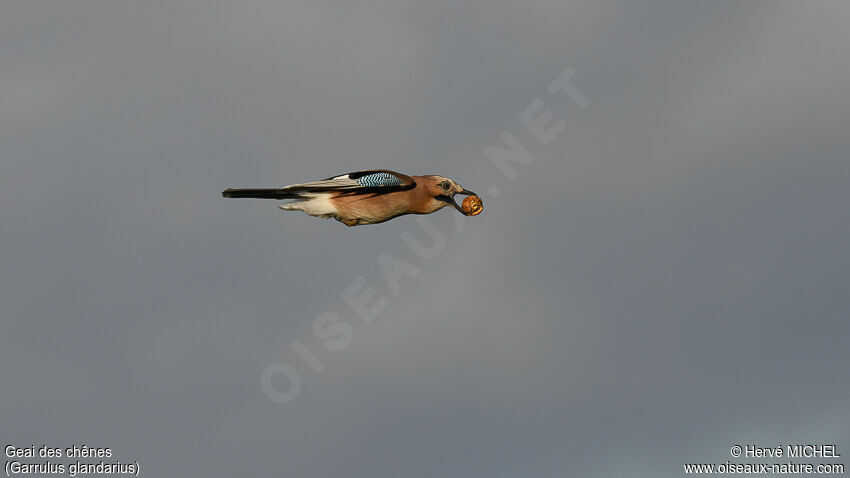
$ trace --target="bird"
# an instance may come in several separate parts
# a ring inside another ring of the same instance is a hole
[[[223,190],[222,195],[227,198],[250,198],[292,200],[279,206],[283,210],[291,211],[296,210],[317,217],[335,219],[349,227],[381,223],[405,214],[430,214],[450,205],[465,215],[477,215],[481,210],[480,198],[473,192],[466,189],[452,179],[437,175],[411,176],[385,169],[377,169],[353,172],[316,181],[268,189],[240,188]],[[469,196],[464,202],[464,207],[459,206],[454,198],[457,193]],[[467,204],[471,197],[475,198],[478,205],[470,209]]]

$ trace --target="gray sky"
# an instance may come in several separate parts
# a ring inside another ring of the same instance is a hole
[[[844,2],[732,2],[390,1],[310,2],[7,2],[0,10],[0,384],[0,440],[4,445],[109,446],[122,461],[138,459],[144,476],[630,476],[681,476],[683,462],[725,462],[732,444],[836,443],[850,457],[850,304],[850,135],[850,6]],[[400,236],[407,230],[427,244],[427,235],[412,216],[358,229],[277,209],[274,201],[224,200],[224,187],[275,187],[371,167],[446,175],[481,193],[496,185],[499,195],[485,198],[485,212],[456,226],[457,213],[446,209],[428,218],[446,238],[441,252],[428,260],[415,255]],[[302,381],[296,400],[276,404],[261,389],[262,370],[279,361],[292,365]],[[483,153],[512,133],[534,157],[509,180]],[[389,304],[367,325],[341,297],[359,275]],[[526,130],[518,117],[538,97],[565,129],[545,146]],[[313,331],[313,319],[330,311],[354,332],[343,351],[329,351]],[[394,297],[377,262],[383,253],[413,265],[420,273],[399,278],[400,294]],[[568,67],[587,107],[546,88]],[[289,345],[298,339],[325,365],[319,374]]]

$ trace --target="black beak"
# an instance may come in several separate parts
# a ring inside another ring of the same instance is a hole
[[[461,206],[457,203],[452,195],[440,195],[435,198],[446,203],[450,205],[460,212],[463,212]]]
[[[453,195],[442,195],[437,198],[448,203],[454,207],[457,210],[462,213],[463,213],[461,206],[456,202]],[[458,194],[463,194],[469,196],[477,196],[477,194],[464,188]]]
[[[452,196],[451,200],[452,204],[455,208],[457,210],[463,214],[465,215],[467,213],[464,213],[462,208],[454,199]],[[477,196],[477,194],[471,191],[464,188],[457,194],[463,194],[469,196]]]

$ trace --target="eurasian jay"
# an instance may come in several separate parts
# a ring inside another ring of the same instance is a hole
[[[299,210],[316,217],[333,218],[349,226],[381,223],[399,216],[409,214],[429,214],[449,205],[466,215],[476,215],[481,211],[480,203],[471,211],[464,211],[453,198],[458,193],[470,196],[478,196],[451,179],[437,175],[409,176],[389,170],[368,170],[350,173],[318,181],[291,185],[276,189],[226,189],[221,195],[231,198],[293,199],[279,206],[283,210]]]

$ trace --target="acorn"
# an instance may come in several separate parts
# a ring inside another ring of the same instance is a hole
[[[461,207],[461,212],[467,216],[474,216],[480,214],[483,210],[483,205],[482,201],[480,197],[475,195],[467,196],[462,202]]]

